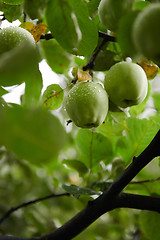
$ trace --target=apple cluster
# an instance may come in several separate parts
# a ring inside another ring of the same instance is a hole
[[[98,9],[98,13],[100,21],[105,28],[106,29],[112,32],[116,35],[117,39],[125,54],[133,55],[133,57],[140,58],[144,57],[154,62],[155,64],[160,65],[160,36],[159,32],[160,26],[160,5],[159,1],[151,4],[147,1],[140,0],[145,3],[140,5],[144,6],[140,11],[135,8],[137,0],[101,0]],[[126,32],[121,34],[121,30]],[[127,36],[125,37],[124,35],[127,31]],[[125,30],[121,29],[125,27]]]
[[[81,128],[88,128],[97,127],[104,122],[108,112],[109,106],[109,101],[118,106],[124,108],[139,104],[145,99],[148,89],[148,83],[146,75],[143,69],[137,64],[129,62],[119,62],[110,67],[105,76],[104,84],[97,83],[91,80],[86,80],[81,82],[77,82],[70,90],[65,100],[65,108],[70,118],[75,124],[77,126]],[[3,63],[5,58],[5,67],[1,63],[0,72],[4,86],[9,83],[13,84],[15,79],[15,83],[21,83],[22,79],[22,75],[26,77],[29,70],[33,71],[31,67],[32,64],[31,57],[36,49],[35,41],[32,35],[26,30],[20,27],[8,27],[0,31],[0,50],[1,60]],[[15,75],[12,82],[8,81],[8,79],[11,75]],[[24,55],[24,50],[25,52],[25,58]]]
[[[117,106],[124,108],[140,104],[145,98],[147,94],[148,90],[148,82],[147,77],[144,71],[138,64],[126,62],[120,62],[113,65],[106,74],[104,82],[104,87],[98,83],[90,81],[79,82],[74,85],[67,95],[65,104],[66,110],[69,116],[74,123],[79,127],[84,128],[88,128],[97,127],[104,122],[105,119],[108,112],[108,104],[109,100]]]
[[[109,64],[113,58],[110,51],[104,49],[98,54],[93,70],[104,71],[108,70],[105,76],[104,87],[92,82],[84,82],[76,84],[69,92],[66,102],[66,109],[70,118],[78,127],[87,128],[99,126],[105,119],[108,111],[108,102],[118,107],[125,108],[140,104],[146,97],[148,90],[148,83],[146,74],[141,66],[132,62],[112,62],[111,67]],[[129,32],[130,37],[127,43],[130,45],[130,49],[137,54],[137,57],[145,57],[153,61],[157,64],[160,64],[160,35],[158,30],[160,27],[160,3],[150,4],[142,10],[134,13],[134,3],[137,1],[129,0],[101,0],[98,9],[99,18],[103,26],[110,31],[116,36],[121,21],[124,17],[133,13],[134,18],[132,19],[132,23]]]

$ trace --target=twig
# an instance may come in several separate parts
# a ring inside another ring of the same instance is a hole
[[[104,39],[102,41],[101,43],[95,50],[93,54],[91,59],[87,65],[83,67],[84,72],[85,71],[89,69],[93,69],[95,62],[95,60],[98,54],[102,48],[106,43],[110,41],[114,42],[116,41],[115,37],[99,31],[98,34],[99,32],[99,37]]]
[[[115,42],[116,40],[115,36],[110,35],[106,33],[99,31],[98,30],[99,37],[105,39],[107,41]]]
[[[49,33],[41,35],[40,39],[42,39],[49,40],[54,38],[51,33]]]
[[[3,21],[7,19],[5,17],[3,13],[1,16],[0,14],[0,17],[2,17],[0,20]]]
[[[153,182],[160,181],[160,177],[157,177],[159,178],[145,180],[141,181],[133,181],[129,183],[131,184],[140,184],[149,183]]]
[[[3,221],[7,218],[15,211],[21,208],[26,207],[32,204],[34,204],[38,202],[46,200],[51,198],[55,198],[63,196],[70,196],[70,194],[68,193],[64,193],[60,194],[51,194],[47,196],[32,200],[31,201],[25,202],[17,206],[11,208],[6,212],[2,218],[0,218],[0,223],[1,225]]]

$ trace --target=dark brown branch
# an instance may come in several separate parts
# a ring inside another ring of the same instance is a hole
[[[99,37],[104,39],[102,41],[101,43],[95,50],[93,54],[91,59],[87,65],[83,67],[84,72],[85,71],[89,69],[93,69],[95,62],[95,60],[98,54],[102,48],[106,43],[110,41],[114,42],[116,41],[115,37],[99,31],[98,34],[99,32]]]
[[[89,205],[70,220],[61,227],[56,230],[52,233],[48,235],[41,238],[41,240],[48,240],[69,240],[76,236],[91,224],[102,215],[107,212],[111,210],[116,208],[117,200],[118,195],[139,172],[150,162],[156,157],[160,155],[160,130],[158,132],[152,141],[148,146],[138,157],[134,157],[133,161],[130,165],[111,185],[107,191],[95,200],[89,204]],[[159,212],[159,207],[158,210]]]
[[[1,16],[0,14],[0,20],[3,21],[7,19],[5,17],[3,13]]]
[[[54,38],[51,33],[46,33],[48,34],[41,35],[40,39],[42,39],[49,40]]]
[[[138,157],[134,157],[132,162],[129,166],[113,183],[110,187],[108,191],[109,191],[114,195],[116,195],[120,193],[130,182],[148,163],[152,161],[155,157],[160,156],[160,129],[154,138],[148,146]]]
[[[111,42],[115,42],[116,40],[117,39],[113,36],[112,36],[100,31],[98,31],[98,33],[99,37],[105,39],[106,42],[111,41]],[[52,34],[51,33],[47,33],[47,34],[42,35],[40,39],[45,39],[46,40],[53,39],[54,38]]]
[[[159,204],[159,198],[152,198],[145,196],[141,196],[134,195],[134,197],[130,195],[125,195],[120,192],[128,185],[128,184],[148,163],[152,161],[155,157],[160,156],[160,130],[158,132],[152,141],[148,146],[138,157],[134,157],[133,161],[130,165],[111,185],[106,192],[96,199],[96,200],[89,202],[87,207],[81,211],[71,219],[62,226],[51,233],[36,239],[41,240],[68,240],[72,239],[80,233],[85,229],[103,214],[114,209],[118,207],[129,207],[141,209],[147,209],[159,212],[160,211]],[[14,239],[9,237],[8,238],[0,237],[0,240],[19,240],[15,238]],[[149,208],[154,201],[154,210]],[[20,240],[28,240],[23,238]],[[145,203],[145,208],[143,207]]]
[[[70,196],[70,194],[68,193],[64,193],[60,194],[51,194],[47,196],[36,199],[26,202],[23,203],[17,206],[10,208],[0,220],[0,224],[2,224],[3,221],[7,218],[15,211],[21,208],[26,207],[32,204],[38,203],[38,202],[46,200],[51,198],[55,198],[63,196]]]
[[[105,39],[107,41],[115,42],[116,40],[115,36],[109,35],[103,32],[99,31],[98,30],[99,37]]]
[[[117,200],[117,204],[116,208],[130,208],[135,209],[146,210],[158,212],[160,213],[160,197],[156,197],[140,195],[124,193],[121,193],[118,198]]]

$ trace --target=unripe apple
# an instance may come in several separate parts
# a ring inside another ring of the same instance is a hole
[[[133,0],[101,0],[98,9],[98,14],[101,22],[107,30],[108,29],[112,31],[116,31],[118,26],[119,20],[131,9],[133,2]]]
[[[108,96],[105,90],[99,83],[89,82],[77,82],[73,87],[68,93],[67,98],[66,96],[65,107],[67,112],[72,121],[74,122],[76,126],[83,128],[87,128],[98,127],[104,121],[108,111]]]
[[[147,94],[148,88],[148,84],[147,77],[144,71],[138,64],[126,62],[122,62],[114,64],[106,74],[104,82],[104,85],[107,92],[111,101],[112,102],[116,105],[121,107],[124,108],[139,104],[144,100]]]
[[[137,50],[144,56],[153,61],[157,64],[160,65],[160,36],[159,32],[160,26],[160,3],[153,3],[155,4],[151,4],[139,13],[133,25],[132,36],[134,44]]]
[[[0,31],[0,76],[1,76],[0,80],[0,84],[3,86],[9,86],[21,83],[26,79],[28,75],[33,69],[35,62],[38,62],[39,55],[38,54],[35,41],[32,35],[26,30],[20,27],[8,27],[1,30]]]
[[[33,37],[30,32],[29,32],[23,28],[19,27],[12,26],[5,28],[4,27],[1,31],[0,29],[0,54],[4,53],[13,49],[20,46],[22,44],[28,43],[34,46],[35,46],[35,41]]]

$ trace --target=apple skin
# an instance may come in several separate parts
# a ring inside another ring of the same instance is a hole
[[[138,14],[138,15],[133,25],[132,34],[133,42],[137,50],[141,54],[154,62],[159,65],[160,65],[160,36],[159,32],[160,26],[160,3],[155,3],[151,4]]]
[[[105,90],[99,83],[89,82],[77,82],[72,88],[68,93],[68,94],[65,101],[65,107],[67,112],[69,116],[76,126],[80,127],[81,128],[88,128],[97,127],[103,123],[108,112],[108,96]]]
[[[147,94],[148,90],[148,84],[147,77],[143,69],[137,64],[129,62],[119,62],[112,66],[108,72],[106,74],[104,82],[104,86],[109,96],[109,98],[114,104],[123,108],[129,107],[131,106],[140,104],[145,98]]]
[[[4,28],[0,31],[0,55],[15,48],[15,47],[19,47],[20,45],[25,43],[33,45],[34,48],[36,45],[35,41],[32,35],[26,30],[20,27],[12,26]]]
[[[119,20],[127,13],[128,13],[131,8],[133,4],[133,0],[101,0],[99,5],[98,8],[98,13],[101,23],[108,29],[112,31],[116,31],[118,27]]]
[[[31,76],[35,68],[34,67],[37,62],[38,65],[39,57],[39,53],[36,46],[36,43],[31,33],[24,29],[20,27],[8,27],[1,30],[0,31],[0,76],[1,76],[0,80],[0,84],[3,86],[10,86],[20,84],[25,81],[28,79],[26,78],[31,78]]]

